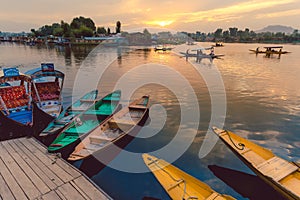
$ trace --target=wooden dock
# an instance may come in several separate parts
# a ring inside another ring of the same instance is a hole
[[[64,200],[69,199],[74,199],[78,200],[83,199],[88,199],[92,200],[97,199],[112,199],[77,169],[62,159],[55,155],[47,154],[47,150],[33,138],[21,138],[1,142],[0,143],[0,199],[15,199],[19,200],[32,199],[36,199],[51,200],[60,199]]]

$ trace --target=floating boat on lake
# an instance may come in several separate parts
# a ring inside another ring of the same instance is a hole
[[[215,200],[227,199],[231,200],[235,198],[229,196],[220,194],[216,192],[203,182],[188,174],[167,162],[163,160],[147,154],[143,154],[143,159],[145,163],[150,170],[168,194],[172,199],[193,199],[206,200],[210,200],[217,199]]]
[[[62,91],[64,80],[64,74],[59,71],[54,69],[54,63],[42,63],[40,68],[36,68],[25,73],[31,76],[32,80],[32,98],[34,102],[36,102],[40,109],[46,113],[56,118],[60,114],[62,107]]]
[[[30,95],[31,91],[31,77],[25,74],[20,73],[17,68],[8,68],[0,71],[0,106],[1,110],[0,115],[0,140],[3,140],[21,137],[31,135],[45,127],[54,118],[39,114],[43,111],[39,110],[36,105],[31,103]]]
[[[102,98],[89,108],[76,117],[72,122],[59,133],[56,139],[52,142],[48,148],[48,152],[52,153],[65,151],[63,153],[67,155],[72,152],[75,146],[86,136],[91,132],[95,130],[102,122],[116,111],[118,107],[121,96],[121,90],[116,91],[111,93]]]
[[[154,50],[157,51],[169,51],[173,49],[172,47],[164,45],[158,45],[154,47]]]
[[[92,90],[76,101],[66,109],[54,120],[39,134],[39,139],[47,146],[49,146],[51,142],[55,139],[60,131],[69,124],[79,115],[83,112],[89,108],[94,104],[98,94],[98,90]]]
[[[272,46],[270,47],[262,47],[266,50],[260,50],[259,47],[254,50],[252,49],[250,49],[248,50],[256,54],[268,54],[266,55],[275,54],[280,54],[278,55],[289,53],[291,52],[281,50],[283,49],[283,46]]]
[[[180,52],[180,54],[182,54],[187,59],[191,57],[195,57],[196,58],[196,62],[201,62],[202,59],[208,59],[212,61],[214,59],[218,59],[224,56],[225,55],[218,55],[214,54],[214,50],[213,47],[208,47],[210,48],[199,48],[191,50],[191,51],[195,51],[198,53],[189,53],[189,49],[185,52]],[[211,53],[206,53],[207,50],[211,51],[209,52]]]
[[[98,127],[94,130],[78,144],[73,152],[69,157],[68,160],[73,161],[85,159],[91,156],[105,162],[107,164],[116,156],[120,149],[115,147],[115,144],[119,146],[124,147],[131,141],[138,132],[147,119],[149,110],[149,96],[143,96],[143,97],[134,101],[124,108],[109,118]]]
[[[290,199],[300,199],[300,173],[299,164],[287,161],[275,155],[269,150],[262,147],[229,131],[219,129],[214,127],[213,130],[230,149],[254,172],[263,180],[268,184],[281,193],[285,198]]]

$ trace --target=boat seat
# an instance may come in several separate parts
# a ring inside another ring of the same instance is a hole
[[[58,99],[60,95],[60,91],[61,91],[59,86],[59,82],[55,82],[57,81],[53,82],[43,82],[35,83],[35,85],[39,95],[41,101],[49,100]],[[36,94],[36,93],[35,89],[32,89],[32,95],[34,100],[37,101],[39,100]],[[32,88],[34,88],[33,86]]]
[[[99,144],[105,142],[110,141],[113,139],[108,137],[103,136],[99,135],[101,136],[89,136],[90,143],[95,144]]]
[[[219,194],[215,192],[214,191],[211,195],[206,198],[206,200],[215,200],[219,195]],[[223,198],[222,197],[222,199],[223,199]]]
[[[26,94],[26,89],[24,85],[19,85],[21,86],[17,86],[2,88],[0,90],[0,95],[2,98],[3,102],[5,105],[7,109],[16,108],[21,107],[28,106],[29,102],[29,97],[27,93]],[[0,106],[1,110],[5,109],[1,107],[3,107],[1,103]]]
[[[182,183],[186,182],[182,179],[181,179],[174,184],[170,186],[167,190],[169,191],[173,189]]]
[[[108,122],[110,127],[114,129],[116,129],[122,127],[131,127],[135,125],[136,125],[132,120],[118,119],[117,121],[114,119],[112,119]]]
[[[276,181],[279,181],[292,173],[298,170],[299,168],[295,165],[285,160],[275,156],[268,160],[264,162],[257,166],[257,169],[263,174],[271,178]]]

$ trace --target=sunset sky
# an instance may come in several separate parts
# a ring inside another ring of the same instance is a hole
[[[300,0],[205,0],[153,0],[149,1],[143,0],[67,0],[64,1],[60,0],[11,0],[7,1],[1,0],[0,15],[0,31],[7,31],[18,32],[22,31],[29,32],[31,28],[38,28],[46,24],[50,24],[63,20],[69,24],[74,17],[81,16],[92,18],[97,26],[109,27],[114,31],[115,22],[120,20],[122,24],[122,30],[127,31],[141,30],[148,27],[161,28],[165,28],[177,31],[186,31],[193,32],[197,31],[206,32],[210,32],[214,31],[218,28],[226,29],[234,26],[241,29],[248,28],[252,30],[257,30],[269,25],[281,25],[292,26],[293,28],[300,29]]]

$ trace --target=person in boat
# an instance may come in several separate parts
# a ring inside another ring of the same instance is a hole
[[[259,52],[259,47],[257,47],[256,50],[256,52]]]
[[[214,53],[214,47],[212,47],[210,51],[210,55],[212,56],[216,55]]]

